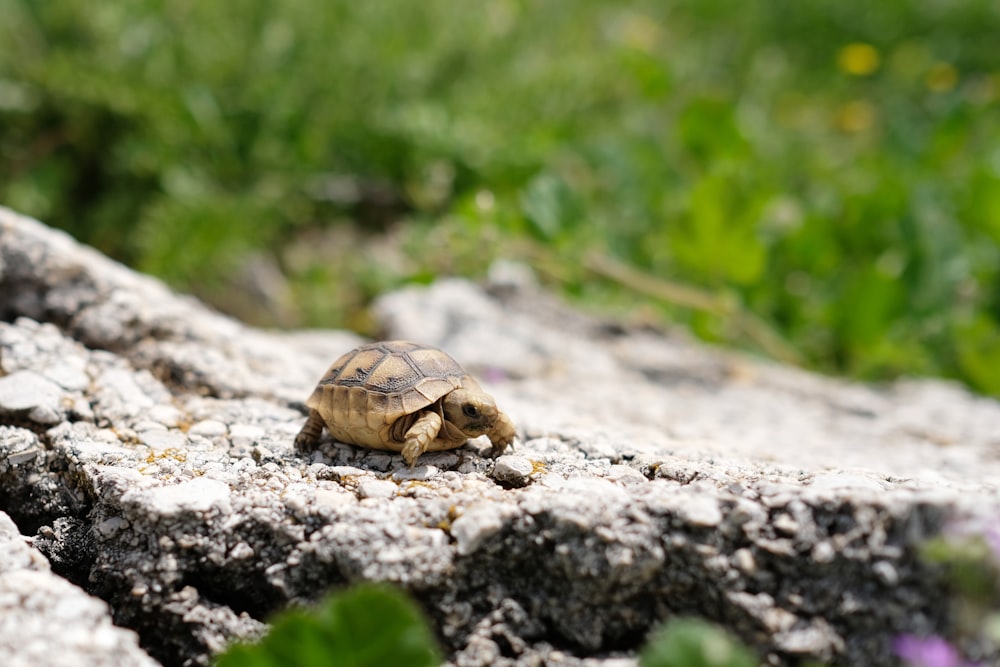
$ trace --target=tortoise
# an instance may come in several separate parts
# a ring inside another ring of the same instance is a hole
[[[497,408],[495,401],[452,357],[437,348],[412,342],[396,340],[363,345],[343,355],[332,364],[306,402],[309,417],[294,441],[300,451],[314,449],[325,427],[335,440],[368,448],[400,452],[411,468],[423,452],[453,449],[461,446],[470,438],[487,435],[492,443],[494,456],[501,454],[514,439],[516,432],[512,421]]]

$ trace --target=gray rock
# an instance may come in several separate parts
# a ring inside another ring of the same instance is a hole
[[[323,439],[317,451],[302,455],[291,444],[304,419],[300,405],[331,361],[359,341],[343,331],[278,334],[249,329],[112,262],[31,220],[0,209],[0,376],[34,378],[32,406],[0,409],[0,503],[64,575],[111,603],[117,622],[138,632],[152,655],[167,665],[205,665],[228,641],[257,637],[274,611],[358,580],[388,581],[407,588],[429,612],[453,665],[631,665],[644,636],[666,618],[686,613],[719,622],[755,647],[769,665],[821,660],[842,664],[888,664],[888,639],[901,632],[944,632],[950,627],[940,572],[919,560],[919,547],[952,513],[995,508],[1000,480],[1000,405],[942,382],[908,382],[875,389],[704,347],[675,335],[623,328],[579,314],[536,290],[522,269],[500,268],[493,287],[449,280],[384,296],[375,308],[387,336],[415,338],[444,347],[481,378],[518,426],[521,438],[506,456],[490,461],[485,442],[424,456],[413,470],[396,454],[364,450]],[[37,405],[55,409],[53,423],[38,421]]]
[[[462,515],[452,522],[450,528],[450,535],[455,540],[458,554],[462,556],[466,556],[477,551],[484,542],[498,533],[503,529],[509,518],[517,513],[513,506],[488,502],[473,505],[464,511]]]
[[[0,414],[24,413],[29,420],[36,423],[49,425],[61,421],[60,401],[62,392],[60,386],[38,373],[28,370],[21,370],[0,378]]]
[[[34,570],[47,572],[49,568],[48,562],[39,552],[28,545],[25,537],[21,535],[13,521],[4,513],[0,512],[0,576],[24,570]]]
[[[344,332],[307,332],[287,334],[251,330],[189,298],[175,296],[159,281],[136,273],[75,242],[67,235],[0,207],[0,279],[4,296],[0,302],[0,319],[29,318],[38,322],[52,322],[90,348],[109,350],[128,359],[134,367],[145,368],[168,384],[176,383],[188,390],[225,397],[255,395],[286,401],[301,401],[301,387],[316,382],[332,359],[330,349],[346,350],[360,342],[358,336]]]
[[[525,486],[530,480],[530,476],[534,470],[534,464],[524,456],[506,455],[498,458],[494,466],[492,473],[492,477],[498,481],[509,485],[518,487]]]
[[[99,667],[156,667],[157,663],[139,648],[137,634],[113,625],[108,607],[104,602],[88,595],[84,591],[50,572],[48,562],[37,550],[30,548],[9,517],[0,511],[0,663],[7,667],[73,667],[80,665]]]

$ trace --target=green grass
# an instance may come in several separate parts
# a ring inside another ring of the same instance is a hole
[[[248,0],[238,6],[177,0],[85,3],[80,0],[0,0],[0,202],[62,227],[115,257],[258,323],[369,328],[365,307],[376,294],[395,286],[447,274],[481,276],[495,257],[527,260],[548,284],[589,308],[639,320],[681,323],[706,338],[831,371],[874,380],[917,373],[958,378],[980,391],[1000,395],[1000,237],[1000,9],[993,0],[740,3],[722,0],[603,2],[581,0],[389,3]]]

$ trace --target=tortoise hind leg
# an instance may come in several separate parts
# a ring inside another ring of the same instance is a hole
[[[307,452],[312,451],[320,439],[324,426],[324,422],[318,411],[311,409],[308,417],[305,423],[295,439],[295,448],[300,451]]]
[[[433,411],[426,411],[417,419],[406,433],[401,453],[408,464],[412,469],[418,457],[426,451],[430,443],[437,438],[442,426],[442,420],[439,414]]]

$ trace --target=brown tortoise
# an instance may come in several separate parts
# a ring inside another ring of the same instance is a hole
[[[310,410],[308,419],[294,441],[301,450],[312,449],[319,439],[324,425],[335,440],[370,448],[400,452],[411,467],[423,452],[457,448],[470,439],[486,434],[493,444],[495,454],[501,454],[517,435],[514,426],[508,417],[498,409],[492,397],[450,356],[436,348],[407,341],[384,341],[361,346],[345,354],[331,365],[306,403]]]

